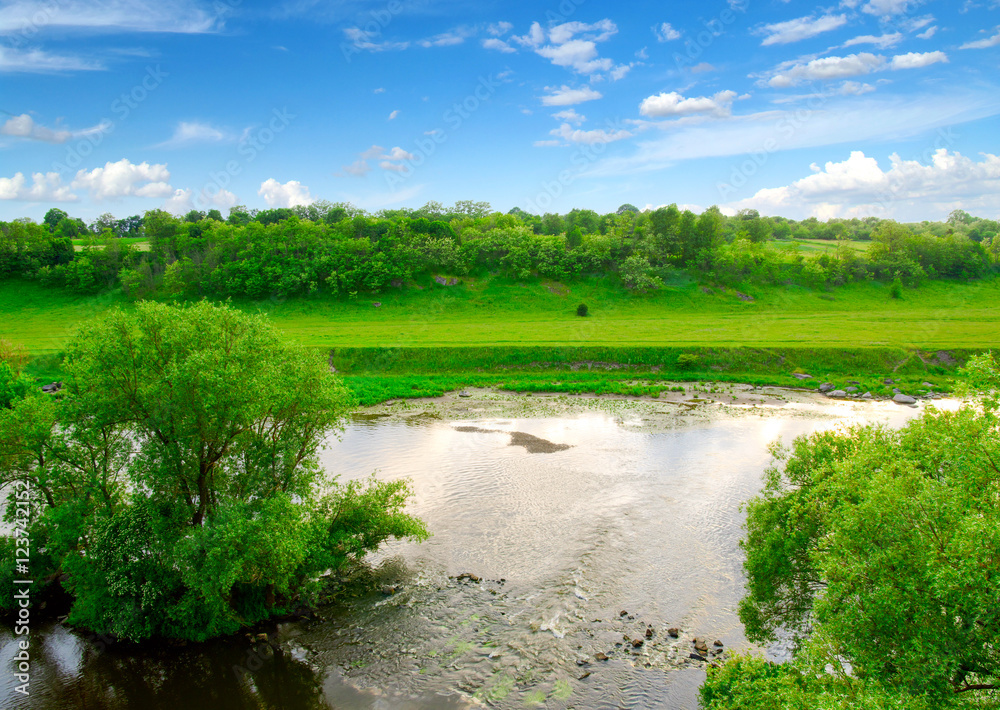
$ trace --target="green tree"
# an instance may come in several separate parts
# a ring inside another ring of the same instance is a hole
[[[795,666],[808,676],[829,667],[835,692],[843,697],[856,682],[888,689],[913,701],[924,696],[934,708],[960,702],[994,704],[1000,684],[1000,604],[1000,510],[995,501],[1000,484],[1000,435],[997,394],[1000,377],[991,356],[973,357],[965,373],[979,393],[975,401],[950,412],[931,409],[898,431],[880,425],[858,426],[842,431],[828,431],[797,439],[790,450],[774,449],[778,463],[767,472],[763,493],[747,504],[746,568],[748,593],[738,609],[749,639],[760,642],[773,640],[781,630],[799,639]],[[708,707],[779,707],[761,700],[761,705],[715,704]]]
[[[115,310],[105,320],[85,327],[68,349],[64,399],[57,403],[33,392],[0,413],[0,460],[4,465],[2,483],[27,477],[36,493],[31,538],[47,558],[32,570],[65,576],[62,585],[72,596],[71,624],[135,639],[159,636],[201,639],[233,632],[315,598],[322,574],[370,551],[390,537],[426,537],[424,525],[402,511],[410,491],[404,482],[353,482],[340,487],[319,467],[318,456],[326,433],[339,427],[352,399],[321,357],[285,344],[264,318],[203,302],[183,309],[144,301],[131,313]]]

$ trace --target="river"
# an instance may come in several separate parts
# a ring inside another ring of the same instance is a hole
[[[709,415],[655,419],[643,407],[589,406],[550,407],[535,397],[531,408],[383,409],[354,418],[324,453],[324,464],[344,480],[371,475],[411,478],[415,493],[410,510],[425,521],[433,536],[425,543],[393,542],[369,558],[370,591],[321,610],[321,619],[272,626],[267,642],[240,637],[199,645],[115,646],[51,623],[32,631],[32,696],[18,697],[13,677],[3,677],[5,707],[49,710],[77,708],[310,709],[514,707],[587,708],[695,708],[706,663],[690,658],[695,637],[707,641],[709,660],[748,647],[734,609],[742,593],[740,504],[760,489],[761,475],[769,463],[768,443],[851,421],[884,421],[897,426],[918,411],[886,403],[822,403],[816,398],[767,407],[721,406]],[[0,641],[0,668],[11,669],[16,640],[6,628]]]

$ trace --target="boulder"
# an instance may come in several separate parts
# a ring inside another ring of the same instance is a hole
[[[835,389],[835,387],[832,383],[824,382],[819,387],[819,391],[825,393]]]
[[[863,399],[869,400],[873,398],[872,394],[870,392],[866,392],[860,397]]]
[[[855,386],[851,386],[846,388],[846,392],[853,393],[858,391],[858,387]]]
[[[917,400],[913,397],[908,395],[902,394],[897,394],[893,397],[893,401],[898,404],[915,404]]]
[[[376,308],[380,308],[382,305],[382,303],[380,302],[373,302],[373,306]]]
[[[832,398],[843,398],[847,396],[847,391],[836,389],[838,390],[833,390],[826,393],[826,396]]]
[[[668,635],[672,638],[678,638],[680,633],[680,629],[676,628],[669,628],[667,631]]]
[[[801,373],[792,373],[792,377],[796,379],[803,380],[812,378],[812,375]]]

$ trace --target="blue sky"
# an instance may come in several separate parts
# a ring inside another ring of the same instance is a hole
[[[729,212],[745,207],[796,218],[876,215],[908,220],[942,219],[954,208],[1000,218],[1000,0],[844,0],[821,5],[797,0],[710,0],[680,4],[567,0],[543,3],[412,0],[259,3],[248,0],[0,0],[0,219],[41,216],[52,205],[89,220],[107,211],[120,217],[158,207],[173,211],[286,206],[317,200],[349,201],[370,211],[468,199],[489,201],[496,209],[565,212],[577,206],[607,212],[628,201],[642,208],[675,202],[697,211],[716,203]]]

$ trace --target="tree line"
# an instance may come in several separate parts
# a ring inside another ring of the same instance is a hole
[[[977,278],[993,271],[1000,255],[1000,224],[955,210],[946,221],[905,224],[873,218],[828,221],[769,218],[749,209],[729,217],[713,206],[698,214],[672,205],[642,212],[627,203],[612,214],[577,208],[566,214],[533,215],[516,208],[505,214],[493,211],[487,202],[460,201],[448,209],[433,201],[418,209],[396,209],[370,214],[348,204],[318,202],[307,206],[261,210],[233,207],[226,219],[216,210],[177,217],[159,209],[121,220],[106,214],[89,226],[57,209],[49,210],[40,225],[26,219],[0,223],[0,277],[25,277],[87,293],[121,287],[133,298],[173,295],[258,298],[273,295],[341,295],[377,293],[427,273],[453,274],[496,273],[521,281],[534,275],[559,280],[594,274],[616,274],[626,288],[642,292],[660,288],[678,270],[685,270],[698,278],[727,285],[795,283],[812,287],[828,287],[869,279],[915,283],[927,278]],[[833,247],[814,257],[801,252],[795,240],[824,240]]]

